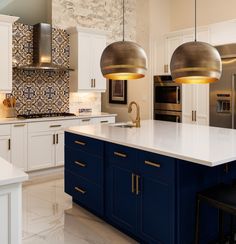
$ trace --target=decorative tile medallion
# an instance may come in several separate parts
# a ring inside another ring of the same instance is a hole
[[[34,113],[59,112],[69,112],[69,71],[61,72],[46,71],[40,70],[29,71],[13,69],[13,86],[12,93],[16,98],[17,101],[16,106],[16,110],[17,114]],[[33,27],[19,23],[13,25],[13,64],[22,65],[26,65],[32,63],[33,51]],[[65,30],[57,29],[53,28],[52,33],[52,49],[53,63],[69,67],[69,36]]]

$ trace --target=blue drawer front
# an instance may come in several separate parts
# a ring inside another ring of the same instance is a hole
[[[65,171],[65,192],[72,196],[74,201],[75,200],[77,201],[76,202],[102,216],[104,211],[103,206],[103,192],[101,188],[94,184],[87,181],[82,178],[71,173],[66,170]]]
[[[121,167],[125,167],[128,169],[134,170],[137,160],[137,150],[124,146],[116,144],[108,143],[106,143],[106,160]]]
[[[166,182],[173,182],[175,169],[175,159],[173,158],[152,153],[143,151],[139,151],[139,171],[142,172],[142,176],[147,176],[155,179],[159,179]]]
[[[65,145],[68,147],[78,150],[84,151],[90,153],[94,155],[101,156],[102,158],[103,154],[103,141],[95,140],[97,139],[92,139],[87,137],[74,134],[66,132],[65,135]]]
[[[78,150],[73,149],[71,148],[65,147],[65,169],[69,171],[88,180],[89,181],[97,184],[101,186],[103,181],[103,159],[99,157],[93,156],[89,153]]]

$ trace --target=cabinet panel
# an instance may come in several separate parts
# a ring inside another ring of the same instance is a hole
[[[0,71],[1,75],[0,86],[0,90],[6,92],[11,92],[12,86],[12,25],[8,23],[0,23],[0,37],[1,35],[0,44],[0,51],[1,55],[0,62]]]
[[[28,135],[28,170],[32,170],[50,167],[54,167],[54,159],[55,151],[53,133],[51,132],[41,132],[39,133],[32,133]]]
[[[1,157],[8,161],[9,162],[11,162],[11,146],[10,148],[11,143],[10,139],[10,135],[8,136],[0,136],[0,157]]]
[[[106,178],[107,176],[106,195],[106,217],[111,221],[120,227],[134,234],[137,233],[137,198],[134,191],[132,193],[132,183],[132,176],[133,172],[129,169],[125,168],[125,164],[123,168],[111,163],[107,167],[107,173]]]
[[[73,197],[73,201],[75,201],[85,207],[93,211],[102,216],[103,214],[103,192],[101,188],[95,185],[90,182],[85,180],[78,176],[71,173],[66,170],[65,173],[65,191]]]
[[[90,181],[96,184],[101,185],[102,185],[103,179],[103,159],[98,157],[96,157],[88,153],[66,147],[65,148],[65,154],[66,158],[65,165],[66,170],[67,170]]]
[[[149,243],[174,243],[174,194],[173,187],[166,183],[160,181],[147,175],[142,175],[141,182],[141,194],[139,204],[139,213],[140,213],[138,222],[139,224],[139,230],[144,240],[149,240]]]
[[[64,165],[64,131],[57,131],[55,134],[56,139],[54,140],[56,140],[55,149],[55,165],[57,166]]]
[[[16,125],[12,125],[11,130],[11,161],[13,165],[23,170],[27,170],[27,125],[25,124],[14,124]]]
[[[106,44],[106,37],[101,35],[94,35],[93,38],[93,53],[92,57],[93,61],[93,77],[95,80],[94,89],[101,90],[105,90],[106,88],[106,79],[104,78],[100,69],[100,61],[104,48],[105,50]]]

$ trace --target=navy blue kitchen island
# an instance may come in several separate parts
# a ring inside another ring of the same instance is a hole
[[[236,179],[236,164],[233,162],[212,167],[200,164],[194,163],[181,159],[139,149],[117,143],[110,142],[105,138],[104,140],[95,138],[86,133],[86,129],[90,128],[85,126],[84,128],[80,127],[79,131],[85,131],[85,133],[75,132],[71,129],[65,133],[65,192],[71,195],[74,202],[85,208],[119,229],[138,240],[141,243],[189,244],[194,243],[195,215],[195,207],[196,193],[202,190],[215,185],[221,182],[230,183]],[[215,239],[218,234],[218,211],[204,204],[201,210],[201,243],[207,243]],[[100,134],[104,133],[101,129],[109,130],[111,134],[111,130],[107,124],[103,127],[99,127],[94,126],[95,131],[100,129]],[[225,224],[227,233],[228,222],[226,218]]]

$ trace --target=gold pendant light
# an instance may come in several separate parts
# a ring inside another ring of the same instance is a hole
[[[196,30],[197,32],[196,21],[196,0],[195,1],[195,41],[186,43],[181,45],[175,50],[171,59],[170,67],[172,78],[176,83],[197,84],[202,84],[215,82],[219,80],[221,76],[222,70],[222,65],[221,58],[217,50],[211,45],[207,43],[203,42],[198,42],[196,37],[197,35]]]
[[[100,64],[102,73],[104,77],[108,79],[119,80],[129,80],[142,78],[145,76],[147,69],[147,56],[144,50],[141,46],[136,43],[124,40],[125,35],[124,26],[125,25],[124,20],[124,15],[125,11],[124,6],[124,0],[123,1],[123,41],[114,42],[106,47],[103,52],[101,58]]]

